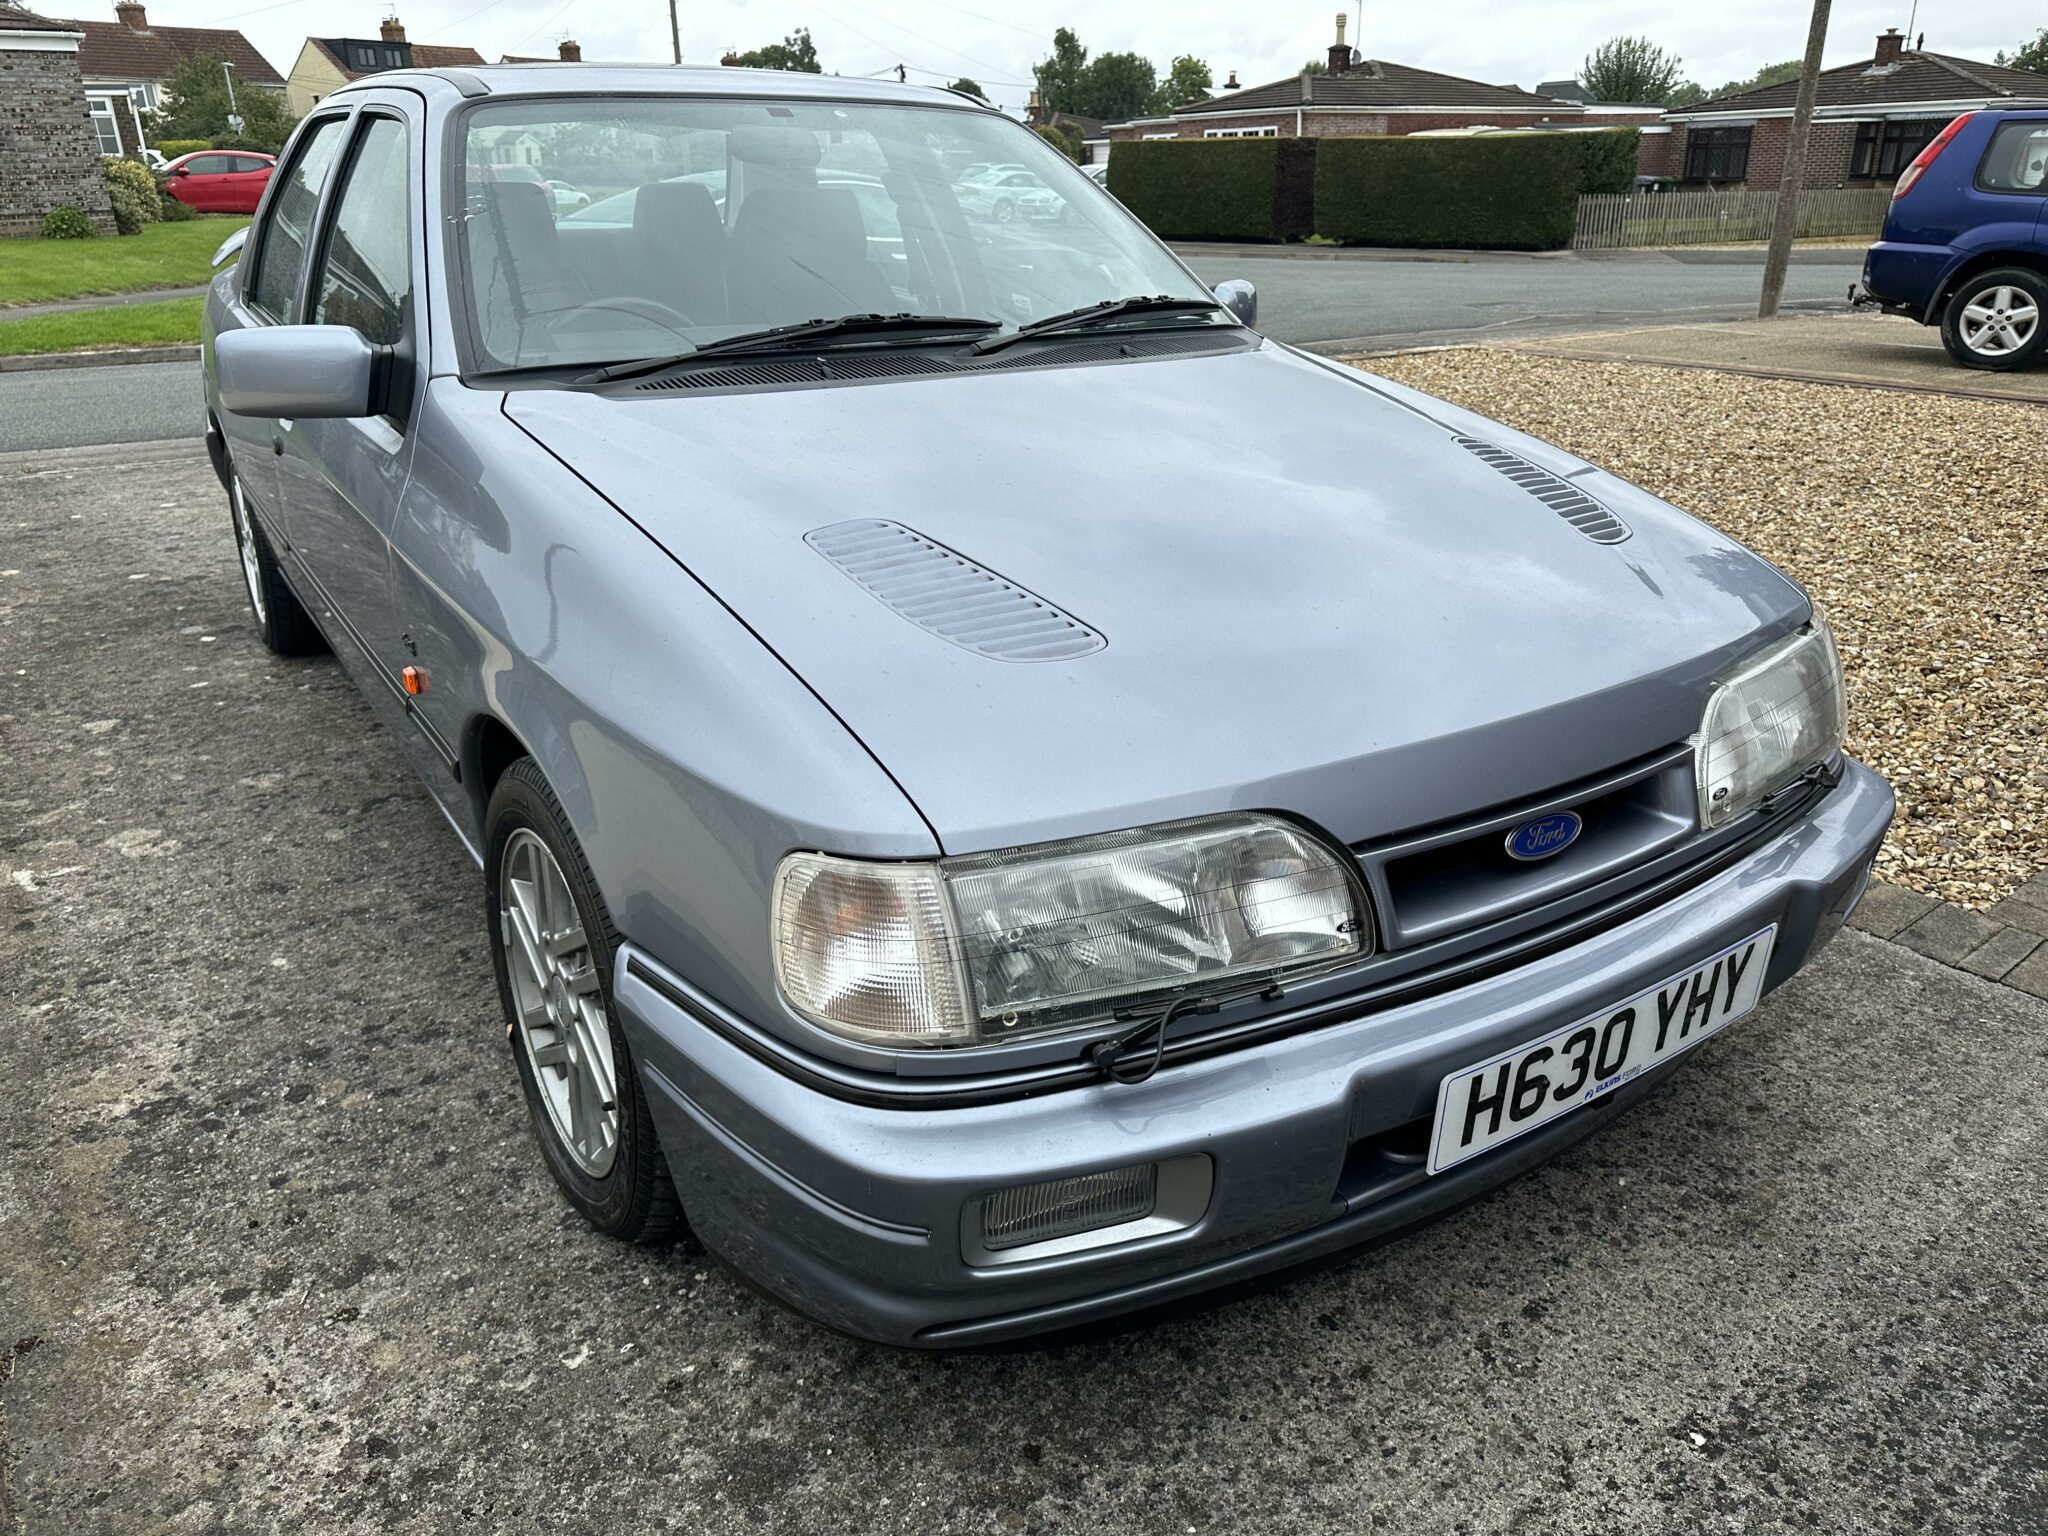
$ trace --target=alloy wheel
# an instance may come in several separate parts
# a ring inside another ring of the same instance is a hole
[[[578,1167],[593,1178],[603,1178],[615,1159],[619,1136],[616,1070],[607,1015],[592,951],[567,880],[547,844],[533,831],[520,827],[505,844],[499,883],[500,924],[515,1013],[514,1026],[558,1140]]]
[[[267,618],[260,565],[253,525],[240,481],[237,477],[232,483],[231,500],[233,521],[238,550],[248,592],[258,624],[263,624]]]
[[[2032,341],[2040,325],[2039,306],[2025,290],[2012,286],[2001,285],[1987,288],[1973,296],[1962,310],[1958,325],[1963,344],[1972,351],[1985,356],[2000,357],[2020,351]]]

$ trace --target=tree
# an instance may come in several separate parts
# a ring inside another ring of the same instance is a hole
[[[735,61],[739,66],[823,74],[822,66],[808,28],[799,28],[780,43],[772,43],[738,55]]]
[[[986,100],[986,94],[977,82],[970,77],[963,76],[952,82],[949,89],[981,99]]]
[[[1710,93],[1695,82],[1686,81],[1673,88],[1662,104],[1668,107],[1677,108],[1691,106],[1708,99]]]
[[[1155,114],[1163,114],[1184,103],[1207,98],[1213,84],[1213,76],[1206,62],[1184,54],[1174,59],[1151,107]]]
[[[2048,73],[2048,29],[2044,29],[2031,40],[2023,44],[2010,56],[2001,50],[1994,55],[1994,62],[2005,67]]]
[[[239,135],[229,125],[229,90],[220,58],[193,55],[177,67],[163,82],[163,107],[152,116],[148,130],[151,139],[205,139],[219,146],[232,142],[263,153],[279,151],[297,121],[284,103],[283,93],[245,83],[234,90],[234,110],[244,121]]]
[[[1325,58],[1311,59],[1303,64],[1299,72],[1301,74],[1322,74],[1327,72],[1328,64]]]
[[[1600,44],[1583,64],[1580,81],[1596,101],[1624,103],[1662,104],[1680,83],[1681,58],[1664,51],[1645,37],[1619,36]]]
[[[1072,30],[1062,27],[1055,32],[1052,56],[1034,66],[1040,106],[1044,114],[1082,112],[1081,98],[1088,57],[1086,49]]]
[[[1070,109],[1079,115],[1109,121],[1122,121],[1143,115],[1150,109],[1159,87],[1156,70],[1150,62],[1136,52],[1105,52],[1089,62],[1083,74],[1081,85],[1081,106]]]
[[[1068,158],[1076,163],[1080,163],[1084,152],[1082,140],[1078,131],[1069,124],[1048,123],[1039,125],[1033,130]]]

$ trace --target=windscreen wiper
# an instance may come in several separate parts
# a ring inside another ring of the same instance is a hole
[[[956,334],[985,332],[999,328],[1000,322],[980,318],[904,313],[889,315],[866,313],[782,325],[713,340],[684,353],[625,361],[604,367],[577,382],[601,383],[659,372],[671,367],[714,356],[783,350],[813,342],[897,335],[951,336]]]
[[[1049,335],[1078,331],[1131,315],[1157,314],[1161,315],[1206,313],[1223,310],[1224,306],[1215,300],[1163,295],[1145,296],[1141,295],[1103,301],[1029,323],[1008,334],[986,337],[969,349],[977,355],[995,351],[1021,341]]]

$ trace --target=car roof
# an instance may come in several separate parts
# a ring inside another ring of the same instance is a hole
[[[431,97],[486,98],[572,94],[651,94],[685,96],[769,97],[927,105],[994,111],[988,104],[946,89],[887,81],[738,67],[634,66],[546,62],[534,64],[392,70],[370,75],[337,88],[329,97],[398,85],[425,88]]]

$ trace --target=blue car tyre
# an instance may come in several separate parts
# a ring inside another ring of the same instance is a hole
[[[612,1237],[652,1244],[668,1242],[683,1231],[682,1212],[654,1129],[647,1099],[613,1006],[611,975],[619,937],[557,798],[532,758],[521,758],[507,769],[493,791],[486,817],[485,875],[493,962],[512,1049],[543,1156],[563,1194],[596,1228]]]
[[[2048,336],[2048,280],[2028,268],[1996,268],[1971,277],[1956,288],[1943,311],[1939,334],[1952,357],[1966,367],[1991,371],[2014,371],[2032,366],[2039,359]]]

